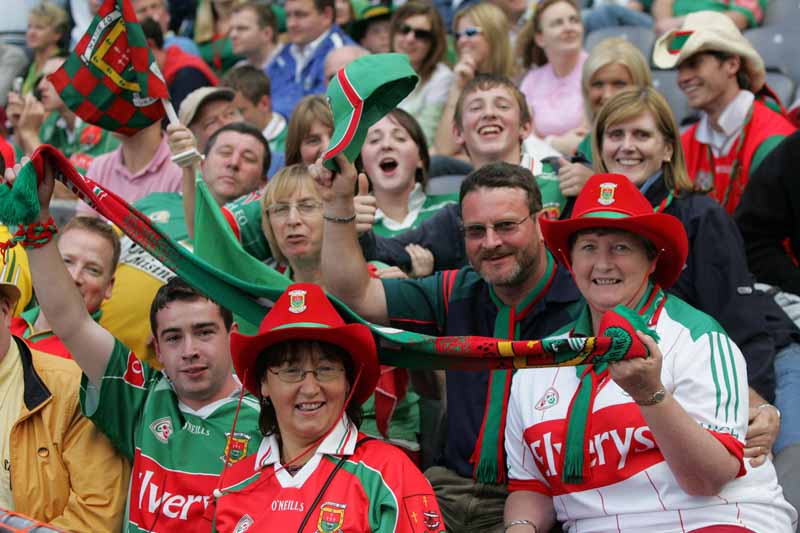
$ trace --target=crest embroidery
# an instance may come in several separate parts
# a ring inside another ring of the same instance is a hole
[[[169,417],[163,417],[152,422],[149,427],[156,438],[163,443],[167,443],[169,438],[173,431],[171,420]]]
[[[600,195],[597,201],[600,204],[606,206],[613,204],[615,201],[615,190],[618,184],[605,182],[605,183],[600,184]]]
[[[289,292],[290,301],[289,312],[296,314],[301,313],[307,309],[306,301],[306,297],[307,291],[299,289],[297,290],[293,290]]]
[[[220,458],[221,461],[225,462],[226,456],[232,465],[247,456],[248,447],[250,436],[244,433],[237,433],[232,434],[226,432],[226,446],[223,454]]]
[[[554,406],[558,403],[559,399],[559,394],[554,388],[550,387],[545,392],[541,399],[537,403],[534,408],[537,410],[545,410],[550,408]]]
[[[320,512],[317,525],[317,533],[333,533],[341,530],[344,523],[346,505],[329,501],[322,504],[320,508]]]

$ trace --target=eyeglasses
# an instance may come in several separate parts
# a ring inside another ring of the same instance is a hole
[[[413,27],[407,24],[403,24],[398,30],[398,34],[399,32],[403,37],[413,32],[415,40],[424,40],[429,41],[433,40],[434,35],[432,31]]]
[[[519,225],[533,216],[530,214],[519,221],[499,221],[493,224],[488,225],[474,224],[463,226],[462,230],[465,237],[470,240],[480,240],[485,238],[488,228],[491,228],[497,235],[502,237],[511,235],[517,230]]]
[[[310,200],[305,200],[295,203],[287,203],[283,202],[271,204],[265,208],[270,217],[277,219],[286,218],[288,217],[292,207],[295,207],[300,215],[305,217],[313,214],[321,208],[321,203]]]
[[[320,366],[313,370],[307,370],[297,367],[282,368],[277,370],[268,369],[270,373],[277,375],[280,380],[286,383],[294,384],[302,382],[307,374],[313,374],[315,378],[318,382],[329,382],[338,378],[345,370],[344,368],[332,366]]]
[[[482,29],[478,27],[466,27],[463,31],[455,32],[455,39],[457,40],[462,37],[466,37],[471,38],[476,36],[482,34]]]

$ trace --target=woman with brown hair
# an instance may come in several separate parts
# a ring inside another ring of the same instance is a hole
[[[324,97],[320,95],[310,95],[301,100],[292,113],[287,129],[285,160],[287,166],[300,163],[307,165],[314,163],[327,147],[334,129],[333,118],[330,107]]]
[[[443,22],[436,8],[430,4],[413,0],[399,7],[392,16],[390,27],[391,51],[406,54],[412,66],[420,78],[416,88],[397,106],[416,117],[425,135],[426,144],[432,145],[453,78],[453,72],[445,62],[447,44]]]
[[[588,131],[589,124],[585,115],[581,90],[581,68],[588,55],[583,50],[583,28],[580,12],[572,0],[544,0],[537,5],[534,15],[521,32],[517,40],[517,56],[522,58],[523,66],[528,70],[519,87],[525,95],[533,116],[534,133],[565,155],[572,155],[580,141]]]

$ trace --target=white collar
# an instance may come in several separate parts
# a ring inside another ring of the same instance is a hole
[[[282,487],[300,487],[315,472],[318,465],[324,455],[348,456],[354,452],[358,436],[358,429],[344,414],[334,428],[322,442],[315,452],[312,458],[292,477],[280,464],[280,446],[275,435],[269,435],[263,439],[257,452],[254,469],[256,471],[272,465],[276,472],[275,475]]]
[[[755,98],[752,92],[745,90],[740,90],[736,96],[726,107],[722,112],[718,120],[718,125],[722,131],[712,128],[707,112],[703,113],[695,135],[696,139],[701,143],[710,145],[719,152],[725,151],[725,146],[733,140],[743,128],[746,118]]]
[[[287,123],[286,119],[280,114],[274,111],[272,113],[272,117],[267,125],[262,132],[263,136],[269,141],[271,141],[277,137],[283,130],[286,127]]]
[[[394,231],[406,229],[411,227],[416,219],[425,202],[427,197],[422,188],[421,184],[417,182],[411,192],[408,199],[408,213],[404,220],[399,222],[387,217],[385,213],[379,208],[375,212],[375,222],[382,222],[387,229]]]
[[[302,64],[304,65],[313,54],[322,42],[332,31],[332,27],[331,27],[316,39],[305,45],[301,48],[296,44],[290,44],[289,52],[291,53],[298,65]]]

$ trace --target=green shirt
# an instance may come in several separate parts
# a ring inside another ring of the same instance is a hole
[[[436,195],[425,195],[420,184],[416,184],[408,199],[409,213],[403,221],[398,222],[387,218],[381,210],[377,210],[373,230],[376,235],[384,237],[390,237],[407,230],[415,228],[445,205],[459,201],[458,194]]]

